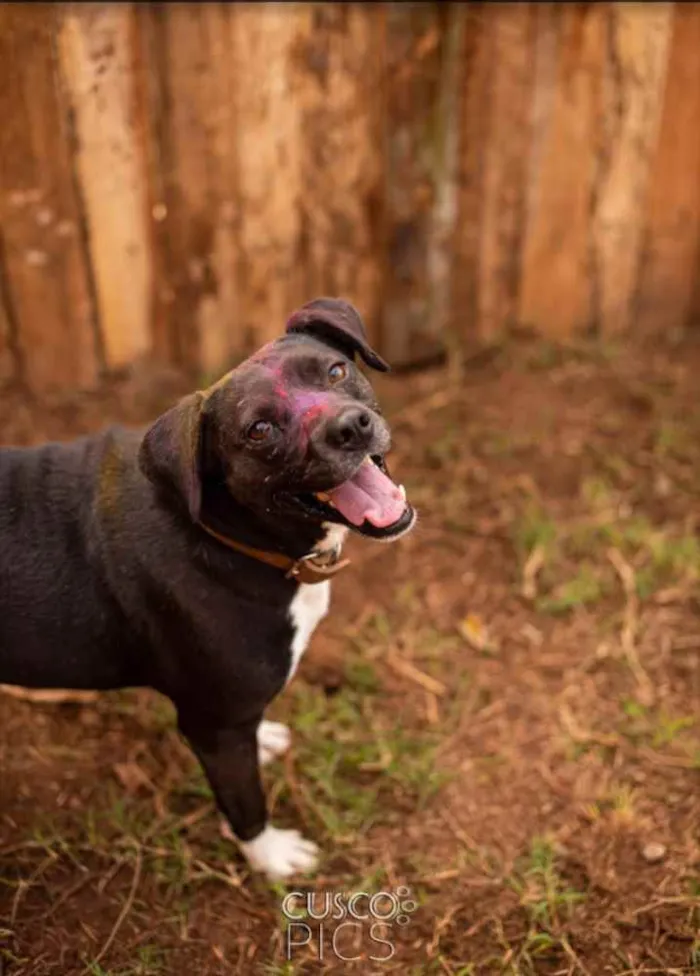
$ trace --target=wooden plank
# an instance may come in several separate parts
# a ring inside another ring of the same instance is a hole
[[[302,222],[299,257],[303,272],[303,289],[306,297],[325,294],[343,296],[358,305],[371,333],[377,334],[382,302],[383,212],[383,163],[382,144],[384,64],[383,22],[386,14],[381,5],[343,4],[317,4],[313,6],[310,32],[294,63],[298,69],[297,98],[302,104],[302,125],[300,170]]]
[[[631,326],[637,284],[643,222],[642,216],[653,148],[656,143],[671,18],[671,4],[603,4],[593,5],[565,5],[552,9],[540,7],[535,126],[521,286],[520,320],[545,335],[569,336],[578,332],[615,333]]]
[[[237,143],[240,213],[240,326],[249,348],[279,335],[291,311],[311,296],[305,286],[305,252],[302,206],[303,183],[302,172],[304,153],[303,100],[298,98],[299,72],[296,62],[308,43],[314,4],[258,4],[244,3],[234,6],[232,55],[236,64],[235,101],[238,122]]]
[[[459,217],[455,246],[459,256],[459,272],[456,277],[454,295],[459,314],[458,331],[463,341],[491,339],[517,324],[521,258],[527,206],[529,155],[531,151],[537,4],[478,4],[469,17],[464,57],[466,77],[461,117],[462,135]]]
[[[17,346],[17,325],[7,286],[4,257],[4,247],[0,236],[0,387],[21,384],[23,377],[23,366]]]
[[[387,156],[384,183],[387,261],[382,339],[382,352],[394,365],[409,364],[432,357],[438,352],[433,331],[428,324],[432,318],[430,252],[432,242],[437,173],[443,154],[445,135],[436,124],[440,118],[442,70],[444,52],[446,5],[427,3],[387,4],[386,107],[385,149]]]
[[[3,231],[6,285],[18,326],[17,345],[24,367],[24,377],[30,389],[39,393],[93,386],[98,379],[99,363],[90,279],[72,167],[70,135],[58,81],[54,47],[57,6],[1,4],[0,9],[0,181],[0,221]]]
[[[479,334],[482,339],[490,339],[512,327],[517,320],[521,251],[525,220],[527,168],[531,143],[531,114],[535,44],[535,11],[532,3],[518,4],[497,4],[484,12],[487,21],[484,41],[486,48],[485,68],[488,73],[487,133],[483,143],[482,178],[479,189],[482,198],[480,235],[477,316]]]
[[[489,56],[488,14],[484,4],[467,4],[462,42],[463,82],[458,125],[460,132],[457,202],[458,222],[454,240],[455,270],[451,292],[455,333],[460,345],[477,342],[479,336],[478,319],[481,258],[480,235],[483,207],[483,147],[486,143],[488,130]]]
[[[674,7],[672,32],[660,130],[653,161],[648,192],[643,253],[635,313],[634,327],[637,334],[678,337],[698,310],[696,294],[700,253],[700,181],[697,177],[700,169],[700,5],[676,3]]]
[[[454,360],[459,347],[461,317],[457,316],[453,307],[453,289],[457,267],[457,250],[455,246],[458,229],[459,211],[459,182],[462,141],[460,126],[462,98],[465,78],[464,40],[468,17],[465,3],[446,5],[442,25],[443,34],[438,104],[436,110],[436,127],[441,136],[437,139],[434,167],[435,197],[432,209],[428,255],[429,308],[430,314],[425,326],[431,345],[437,350],[449,352]]]
[[[601,334],[625,332],[634,324],[633,309],[639,269],[645,205],[652,155],[657,142],[672,19],[672,3],[613,3],[610,8],[607,27],[608,37],[604,71],[605,79],[602,142],[593,193],[592,299],[592,325]],[[697,60],[697,49],[691,60]]]
[[[143,149],[135,113],[134,60],[134,9],[128,4],[95,3],[62,5],[59,44],[62,70],[72,108],[77,140],[77,166],[88,229],[105,360],[108,368],[126,367],[150,352],[151,261],[148,245],[147,198]]]
[[[529,203],[523,251],[519,317],[521,324],[551,336],[567,336],[591,327],[593,314],[590,269],[591,241],[591,199],[597,171],[597,151],[602,100],[603,67],[605,59],[608,4],[554,4],[551,11],[539,9],[539,30],[554,31],[555,44],[537,44],[538,59],[552,59],[556,63],[536,64],[536,86],[555,84],[550,104],[537,90],[534,98],[539,111],[534,124],[535,152],[530,173]]]
[[[229,364],[242,335],[235,328],[239,317],[235,198],[237,178],[235,110],[231,85],[235,66],[231,20],[235,13],[225,4],[171,4],[145,6],[138,11],[141,53],[140,84],[148,112],[151,206],[156,285],[154,293],[154,343],[158,356],[194,373],[214,374]]]
[[[212,255],[213,272],[217,285],[215,296],[205,295],[202,305],[200,333],[202,367],[206,374],[211,375],[231,365],[234,358],[246,352],[246,339],[241,324],[238,227],[239,207],[239,170],[237,148],[238,119],[235,98],[235,66],[231,60],[231,51],[234,40],[232,13],[228,5],[203,4],[202,9],[204,32],[209,53],[209,69],[203,76],[209,151],[210,155],[209,171],[215,210]]]

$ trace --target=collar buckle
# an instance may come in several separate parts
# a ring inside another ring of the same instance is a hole
[[[313,584],[323,582],[330,579],[351,563],[349,559],[339,559],[339,552],[336,550],[329,553],[324,553],[313,551],[295,561],[286,574],[286,578],[291,578],[301,583]],[[324,556],[330,556],[331,558],[320,561]]]

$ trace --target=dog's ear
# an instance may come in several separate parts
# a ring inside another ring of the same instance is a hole
[[[293,314],[287,323],[286,332],[308,334],[339,350],[352,359],[357,352],[367,365],[376,370],[384,372],[389,371],[390,367],[369,345],[364,324],[360,315],[353,305],[344,300],[328,298],[319,298],[304,305]]]
[[[158,418],[146,432],[139,449],[139,464],[142,471],[150,481],[175,493],[185,504],[193,521],[199,521],[202,493],[202,430],[205,396],[198,392],[186,397]]]

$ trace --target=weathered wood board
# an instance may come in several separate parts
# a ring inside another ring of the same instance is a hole
[[[403,4],[0,4],[0,384],[18,382],[37,395],[94,387],[106,373],[146,363],[175,367],[202,383],[281,331],[294,306],[323,293],[345,296],[361,308],[376,346],[396,365],[417,364],[524,327],[562,340],[579,334],[675,337],[700,325],[700,5],[675,3],[418,3]]]
[[[47,393],[96,384],[100,367],[92,286],[73,162],[73,137],[61,88],[55,49],[58,9],[55,5],[27,5],[1,4],[0,9],[0,217],[4,279],[3,294],[16,326],[15,346],[22,379],[33,392]]]

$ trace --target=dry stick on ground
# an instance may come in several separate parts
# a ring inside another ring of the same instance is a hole
[[[132,908],[140,881],[142,865],[142,853],[140,848],[136,848],[136,858],[132,882],[128,896],[117,918],[110,934],[99,953],[88,967],[84,970],[84,974],[89,974],[93,968],[97,966],[109,950],[115,939],[122,925]]]
[[[426,695],[425,708],[427,721],[433,725],[438,725],[440,720],[440,714],[438,704],[438,696],[432,691],[426,690]]]
[[[565,935],[559,940],[564,950],[571,960],[574,967],[578,968],[585,976],[591,976],[590,972],[584,965],[573,949],[568,939]]]
[[[531,552],[528,557],[523,568],[521,593],[526,600],[534,601],[537,597],[537,577],[545,562],[545,554],[544,549],[541,545],[537,545]]]
[[[460,909],[461,905],[453,905],[448,910],[440,919],[436,922],[431,940],[427,947],[427,954],[429,958],[433,958],[438,947],[442,935],[450,925],[455,915]]]
[[[54,851],[50,851],[48,855],[30,876],[26,881],[20,880],[13,903],[10,919],[10,927],[13,928],[21,900],[26,893],[47,868],[58,859],[58,855]]]
[[[408,678],[429,692],[439,697],[444,696],[447,690],[444,684],[431,676],[426,674],[407,661],[398,657],[392,650],[386,654],[386,660],[389,665],[394,671],[403,676]]]
[[[626,602],[623,626],[621,636],[621,645],[629,666],[637,682],[641,693],[640,698],[643,704],[651,704],[654,696],[652,683],[642,666],[636,648],[636,638],[638,626],[638,599],[636,589],[636,577],[633,569],[617,549],[610,549],[607,554],[610,561],[620,578],[626,597]]]

